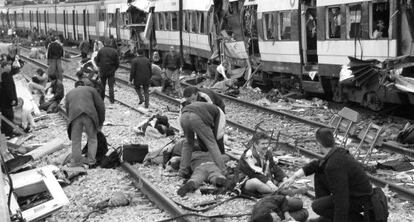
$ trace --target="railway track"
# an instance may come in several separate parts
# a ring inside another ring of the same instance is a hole
[[[161,192],[145,177],[142,175],[127,162],[123,162],[121,165],[123,170],[127,172],[132,181],[139,190],[150,200],[154,203],[157,208],[162,209],[168,213],[169,217],[174,217],[179,216],[184,214],[183,210],[180,208]],[[40,61],[35,60],[22,56],[23,59],[38,66],[44,68],[48,67]],[[131,110],[144,114],[143,112],[123,102],[118,100],[117,102]],[[67,119],[67,117],[64,109],[60,109],[60,113],[62,114],[63,118]],[[77,80],[72,77],[68,75],[64,75],[65,78],[73,81],[72,83]],[[160,214],[159,219],[166,218],[165,214]],[[149,206],[145,201],[142,202],[145,206]],[[70,88],[67,83],[66,85],[65,83],[66,89]],[[185,218],[179,221],[189,221]],[[136,194],[142,198],[145,196],[138,194]],[[155,210],[153,209],[146,209],[149,210]]]
[[[372,175],[370,175],[371,180],[376,184],[381,185],[388,185],[390,188],[392,190],[399,194],[403,197],[410,200],[414,200],[414,194],[412,190],[406,189],[404,187],[396,185],[393,183],[382,179],[376,176]],[[295,151],[300,151],[301,154],[312,158],[320,158],[320,156],[314,152],[308,150],[291,144],[287,144],[289,148]],[[160,93],[154,91],[153,95],[163,100],[169,104],[170,104],[174,105],[178,107],[179,103],[176,99],[172,98]],[[248,134],[252,134],[255,130],[239,123],[228,120],[228,124],[233,127],[244,131]],[[126,83],[127,81],[117,79],[121,83]]]

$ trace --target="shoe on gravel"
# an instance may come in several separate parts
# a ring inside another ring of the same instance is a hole
[[[178,189],[177,194],[181,196],[182,197],[186,195],[186,194],[190,192],[194,192],[197,189],[195,184],[194,181],[190,180],[188,182],[183,185],[183,186]]]

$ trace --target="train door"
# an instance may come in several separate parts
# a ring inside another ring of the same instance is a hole
[[[68,38],[67,33],[67,15],[66,10],[63,10],[63,19],[64,33],[64,37],[67,39]]]
[[[77,36],[76,29],[76,11],[74,10],[72,10],[72,16],[73,32],[73,40],[74,40],[78,39],[75,37]]]
[[[310,1],[303,1],[301,7],[301,34],[302,49],[303,61],[305,65],[310,65],[317,64],[317,33],[316,20],[317,22],[316,15],[316,0],[312,0]]]
[[[14,27],[17,28],[17,13],[18,12],[14,11]]]
[[[116,27],[116,33],[117,39],[121,39],[120,28],[120,9],[118,8],[116,8],[115,15],[115,19],[114,23]]]
[[[36,28],[39,32],[40,30],[40,24],[39,26],[40,22],[39,11],[36,11]]]
[[[87,26],[88,25],[87,16],[86,9],[84,9],[83,12],[83,33],[84,33],[83,37],[84,39],[88,39]]]
[[[44,10],[44,30],[46,35],[48,28],[47,30],[48,18],[48,14],[46,10]]]

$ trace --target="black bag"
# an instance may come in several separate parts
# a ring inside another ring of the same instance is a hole
[[[98,132],[97,135],[98,144],[97,148],[96,157],[97,164],[100,164],[102,160],[108,151],[108,147],[106,138],[104,134],[102,132]],[[86,144],[82,150],[82,154],[83,154],[87,153],[88,149],[88,144]]]
[[[387,199],[384,193],[380,187],[375,187],[373,190],[373,195],[372,193],[371,199],[372,209],[371,209],[369,221],[382,222],[386,222],[389,215],[388,208]]]
[[[120,164],[120,153],[118,149],[116,149],[108,155],[109,156],[105,155],[104,156],[101,161],[100,166],[103,168],[115,168],[119,166]]]
[[[122,155],[123,161],[129,162],[132,163],[142,163],[149,151],[148,146],[147,144],[129,144],[127,145],[123,145],[122,148]]]

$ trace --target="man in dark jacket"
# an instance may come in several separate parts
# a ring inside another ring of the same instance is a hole
[[[164,81],[162,85],[163,85],[162,89],[164,92],[165,88],[165,81],[167,81],[172,82],[173,88],[173,89],[176,93],[180,94],[180,87],[179,80],[180,72],[178,72],[182,69],[179,55],[174,50],[174,46],[171,46],[169,52],[164,56],[162,66],[164,72],[166,76]]]
[[[113,35],[111,33],[110,38],[109,46],[115,49],[116,51],[118,48],[117,43]]]
[[[183,93],[183,97],[188,101],[196,101],[207,102],[211,104],[213,104],[217,106],[224,112],[225,112],[225,105],[223,101],[219,95],[213,91],[209,89],[203,88],[198,88],[193,86],[189,86],[184,89]]]
[[[2,70],[1,76],[0,87],[0,111],[3,116],[12,122],[14,118],[13,107],[15,105],[17,105],[17,98],[16,89],[12,74],[11,75],[10,68],[8,71]],[[2,119],[1,124],[1,132],[4,134],[8,137],[14,136],[13,135],[13,128],[4,121]]]
[[[204,151],[209,151],[215,163],[220,170],[224,171],[225,167],[224,162],[221,157],[221,153],[224,153],[224,149],[221,151],[216,140],[220,139],[224,134],[224,126],[225,118],[223,118],[224,113],[215,105],[203,102],[194,102],[183,107],[180,122],[186,138],[186,141],[183,146],[181,155],[182,159],[181,160],[179,174],[183,177],[187,177],[191,174],[189,168],[191,159],[195,144],[195,134],[197,135],[197,139],[205,145],[205,148],[199,147]]]
[[[363,221],[363,216],[359,213],[363,212],[364,205],[368,203],[373,190],[368,177],[364,171],[360,163],[349,154],[349,151],[342,148],[336,148],[332,131],[328,128],[319,128],[316,133],[316,139],[322,145],[320,149],[324,156],[322,159],[313,161],[308,164],[298,171],[290,178],[284,182],[282,186],[288,185],[294,182],[294,180],[304,175],[308,176],[314,174],[315,190],[316,199],[312,204],[312,208],[314,212],[322,217],[309,221],[317,221],[322,222],[326,221],[341,222],[354,222]]]
[[[66,95],[65,105],[68,117],[68,135],[72,142],[72,162],[71,166],[76,167],[83,166],[83,164],[93,165],[96,163],[97,141],[97,132],[100,131],[105,120],[105,106],[103,100],[94,88],[87,86],[82,86],[82,82],[78,82],[74,85],[77,86]],[[86,130],[88,146],[88,156],[87,160],[82,160],[81,151],[82,132]]]
[[[86,39],[82,41],[79,46],[79,50],[81,51],[81,55],[82,59],[88,58],[87,57],[90,50],[90,47],[89,40]]]
[[[131,61],[130,82],[130,84],[134,84],[135,88],[136,91],[139,97],[139,104],[141,104],[145,101],[145,109],[149,107],[149,90],[150,82],[152,74],[151,68],[151,64],[148,58],[145,58],[143,49],[138,49],[137,54],[138,52],[138,56]],[[145,100],[144,100],[143,96],[141,92],[141,88],[143,89],[144,93]]]
[[[105,90],[107,81],[108,81],[109,91],[110,102],[114,104],[114,93],[115,75],[115,71],[118,69],[119,65],[119,58],[117,50],[107,46],[105,46],[99,50],[97,56],[95,57],[95,61],[99,69],[100,76],[103,89],[102,95],[101,95],[103,99],[105,95]]]
[[[55,78],[57,77],[53,75],[49,77],[51,83],[49,87],[45,89],[46,95],[41,96],[39,108],[43,110],[47,111],[47,113],[54,113],[58,111],[59,102],[60,103],[64,96],[64,87],[61,81]]]
[[[56,76],[58,80],[63,81],[63,71],[61,61],[64,51],[61,43],[58,36],[57,36],[52,40],[54,41],[50,43],[48,47],[47,54],[48,63],[49,67],[47,72],[49,77],[53,75],[55,75]]]

